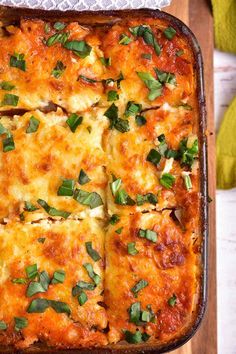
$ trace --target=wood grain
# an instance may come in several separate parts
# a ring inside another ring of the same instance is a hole
[[[213,201],[210,205],[209,210],[209,260],[208,265],[209,269],[208,302],[207,310],[204,319],[200,328],[192,340],[181,348],[173,352],[173,354],[217,354],[217,312],[216,289],[216,239],[215,216],[215,190],[216,186],[215,169],[215,146],[214,123],[213,98],[213,51],[214,47],[213,42],[213,22],[210,5],[207,0],[173,0],[172,5],[164,10],[179,18],[191,28],[198,40],[202,50],[204,65],[205,86],[208,126],[208,152],[209,194]]]

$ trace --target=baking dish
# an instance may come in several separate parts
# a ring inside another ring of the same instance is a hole
[[[197,90],[199,113],[199,127],[201,179],[201,214],[202,244],[202,266],[201,289],[201,296],[198,306],[198,313],[195,314],[195,320],[190,330],[180,338],[171,343],[161,346],[149,345],[148,343],[144,345],[136,345],[118,344],[102,348],[82,349],[70,350],[71,353],[79,352],[108,353],[108,352],[133,353],[143,352],[147,353],[151,352],[160,353],[169,351],[175,349],[183,344],[192,337],[199,325],[203,316],[206,304],[207,282],[207,232],[208,228],[207,193],[207,151],[205,131],[206,127],[206,117],[203,78],[203,66],[201,54],[199,46],[195,38],[189,29],[179,20],[163,12],[150,10],[146,9],[133,11],[115,11],[107,12],[105,11],[93,13],[85,12],[81,13],[72,11],[64,13],[53,11],[50,12],[37,10],[17,9],[1,7],[0,17],[4,24],[8,24],[17,23],[21,17],[36,18],[41,18],[53,21],[58,20],[69,21],[78,19],[81,24],[89,24],[93,23],[97,25],[112,24],[116,22],[120,19],[129,17],[136,18],[141,18],[145,16],[167,20],[180,30],[187,39],[193,51],[195,58],[195,62],[197,77]],[[34,346],[25,350],[26,353],[54,353],[58,352],[67,354],[68,350],[49,349],[39,345]],[[11,353],[15,350],[11,348],[2,348],[2,352],[7,353]]]

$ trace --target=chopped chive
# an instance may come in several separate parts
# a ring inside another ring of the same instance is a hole
[[[116,194],[115,199],[115,203],[121,205],[128,205],[132,206],[135,205],[135,201],[130,197],[124,189],[120,189]]]
[[[25,268],[25,271],[28,278],[32,280],[33,279],[37,276],[38,272],[37,264],[32,264],[34,265],[30,265]]]
[[[164,34],[167,39],[172,40],[176,34],[176,30],[172,27],[169,27],[164,30]]]
[[[175,181],[175,177],[169,173],[163,173],[160,179],[160,184],[166,188],[169,189],[172,187]]]
[[[135,118],[135,122],[137,126],[141,126],[145,125],[147,121],[145,117],[140,115],[137,115]]]
[[[15,87],[14,85],[9,82],[5,81],[3,81],[0,83],[0,87],[2,90],[9,91],[13,90]]]
[[[142,37],[144,41],[147,45],[149,45],[154,48],[155,52],[158,56],[161,54],[161,48],[159,44],[156,39],[152,30],[149,26],[143,25],[138,25],[140,26],[130,27],[129,30],[133,35],[138,37]]]
[[[65,44],[67,42],[69,35],[69,33],[57,33],[53,35],[48,38],[45,42],[46,46],[50,47],[56,44],[57,43]]]
[[[94,249],[93,250],[92,243],[93,242],[86,242],[85,244],[86,250],[90,257],[96,262],[100,260],[101,258],[101,257],[98,252]]]
[[[75,183],[76,182],[72,179],[63,179],[62,183],[57,192],[57,195],[60,196],[73,196],[74,189]]]
[[[28,281],[24,278],[14,278],[13,280],[12,278],[12,283],[15,284],[26,284],[27,282]]]
[[[0,330],[6,330],[7,329],[7,325],[2,319],[0,322]]]
[[[146,160],[150,162],[156,166],[157,165],[158,165],[161,159],[161,155],[157,150],[153,149],[151,149],[147,156]]]
[[[28,319],[27,319],[23,317],[14,317],[15,327],[13,328],[17,331],[21,331],[19,330],[26,328],[28,325]]]
[[[66,24],[61,22],[56,22],[53,26],[54,29],[58,31],[59,31],[63,30],[66,26]]]
[[[87,302],[88,298],[85,292],[84,291],[80,291],[82,292],[78,295],[78,301],[80,305],[81,306],[85,304]]]
[[[55,77],[57,79],[62,75],[66,68],[66,67],[63,63],[62,61],[57,61],[57,62],[54,68],[51,73],[51,75]]]
[[[65,279],[65,271],[63,270],[56,270],[53,275],[53,277],[51,281],[51,284],[54,284],[63,283]]]
[[[18,104],[19,100],[19,96],[11,94],[5,94],[1,103],[1,106],[11,106],[16,107]]]
[[[184,50],[180,49],[181,50],[176,51],[175,55],[178,57],[182,56],[184,54]]]
[[[118,95],[117,91],[113,90],[110,90],[107,95],[107,100],[110,101],[115,101],[119,99],[119,93]]]
[[[37,200],[37,201],[40,206],[51,216],[58,216],[62,217],[66,219],[70,216],[71,213],[64,211],[56,209],[48,205],[44,200],[40,199]]]
[[[132,116],[134,116],[141,111],[142,107],[142,105],[141,104],[137,104],[132,101],[129,101],[127,104],[125,112],[125,116],[127,117]]]
[[[26,71],[26,63],[24,59],[24,54],[20,54],[14,53],[15,54],[10,57],[10,67],[14,67],[20,69],[18,70]]]
[[[4,139],[3,140],[3,152],[7,152],[11,151],[15,149],[15,145],[14,143],[13,136],[9,136],[11,137],[8,137]]]
[[[119,177],[118,179],[114,180],[111,184],[110,182],[110,186],[113,196],[115,196],[119,189],[121,185],[122,181]]]
[[[90,263],[86,263],[84,264],[83,265],[83,266],[86,270],[89,276],[94,282],[97,286],[101,281],[101,279],[99,275],[95,273],[91,264]]]
[[[139,324],[139,322],[141,314],[141,306],[140,302],[137,302],[133,303],[130,307],[128,313],[129,311],[130,322],[137,324]]]
[[[118,228],[120,229],[115,230],[115,233],[120,234],[122,233],[123,227]]]
[[[168,299],[168,304],[170,307],[174,307],[176,304],[177,300],[177,297],[174,293],[171,298]]]
[[[25,201],[24,204],[25,204],[24,209],[25,210],[31,212],[32,212],[39,209],[39,208],[34,205],[30,202],[29,201]]]
[[[112,225],[114,225],[118,222],[120,221],[120,217],[116,214],[113,214],[110,219],[109,223]]]
[[[26,132],[27,134],[36,132],[38,129],[40,122],[38,119],[33,116],[30,117],[29,125],[26,130]]]
[[[152,55],[149,53],[145,53],[141,54],[141,57],[144,59],[151,60],[152,59]]]
[[[89,290],[91,291],[95,289],[96,285],[97,284],[90,283],[83,281],[79,281],[72,289],[72,295],[75,296],[79,295],[80,294],[82,290]]]
[[[137,344],[142,342],[146,342],[150,337],[151,336],[144,332],[143,333],[138,330],[137,330],[133,333],[127,330],[122,331],[124,332],[125,339],[128,343],[133,344]]]
[[[187,174],[183,174],[183,175],[185,186],[188,191],[191,189],[192,189],[192,184],[190,175],[186,173]]]
[[[138,253],[138,251],[135,247],[135,242],[132,242],[127,244],[127,248],[128,254],[133,255],[139,254]]]
[[[155,243],[157,242],[157,233],[154,231],[148,229],[144,230],[145,229],[139,229],[138,236],[142,238],[146,238],[146,239]]]
[[[76,113],[72,113],[66,121],[67,124],[70,128],[73,133],[74,133],[79,125],[81,125],[82,121],[83,121],[83,117],[82,116],[78,116]]]
[[[76,189],[73,197],[75,200],[83,205],[89,206],[91,210],[99,206],[103,205],[103,202],[101,197],[98,193],[94,192],[88,192],[80,189]]]
[[[101,57],[99,58],[102,64],[106,67],[111,65],[111,58],[110,57],[106,58],[105,57]]]
[[[68,41],[68,40],[64,43],[64,47],[67,49],[72,51],[73,53],[81,58],[84,58],[91,54],[90,53],[92,49],[92,47],[88,45],[85,41],[81,40],[81,41],[76,40]]]
[[[168,72],[162,71],[156,68],[154,69],[158,78],[158,79],[162,84],[167,83],[172,85],[176,85],[176,78],[175,74]]]
[[[153,205],[156,205],[158,202],[157,196],[152,193],[147,193],[149,194],[143,195],[137,194],[136,197],[136,202],[138,206],[140,206],[144,204],[145,203],[149,203]]]
[[[37,298],[37,299],[32,300],[27,310],[28,313],[44,313],[50,306],[55,311],[58,313],[65,313],[68,315],[72,314],[71,313],[71,311],[68,305],[68,304],[65,303],[60,301],[50,300],[41,298]]]
[[[51,28],[50,23],[46,23],[44,27],[44,30],[45,34],[49,34],[51,30]]]
[[[150,73],[146,72],[137,72],[137,74],[139,77],[144,83],[149,90],[148,99],[151,101],[155,100],[157,97],[161,96],[163,87],[161,82],[153,77]]]
[[[137,297],[137,296],[139,292],[139,291],[148,286],[148,282],[145,280],[141,279],[141,280],[137,282],[131,290],[135,297]]]
[[[91,180],[82,168],[80,171],[80,173],[78,179],[79,184],[82,185],[83,185],[91,181]]]

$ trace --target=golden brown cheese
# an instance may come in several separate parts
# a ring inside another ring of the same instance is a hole
[[[111,215],[115,213],[132,213],[136,211],[147,210],[156,208],[160,209],[172,207],[181,206],[179,202],[180,197],[186,190],[184,179],[183,171],[189,171],[185,166],[181,166],[181,160],[177,160],[172,157],[168,159],[163,156],[157,166],[147,160],[149,153],[152,149],[160,149],[160,144],[158,137],[164,134],[166,143],[169,149],[178,151],[180,142],[190,137],[193,144],[196,138],[194,126],[196,119],[196,112],[186,110],[183,108],[172,108],[167,104],[161,108],[148,111],[142,113],[142,117],[146,118],[146,125],[138,126],[133,115],[129,119],[130,131],[123,133],[115,129],[109,130],[105,133],[105,145],[107,156],[107,173],[110,175],[109,184],[107,188],[108,210]],[[157,204],[144,203],[141,205],[118,205],[109,185],[113,182],[113,175],[122,180],[120,189],[124,189],[133,200],[137,200],[138,195],[144,196],[150,193],[154,194],[157,199]],[[195,167],[190,176],[192,183],[192,188],[190,193],[198,191],[198,163],[195,161]],[[169,173],[174,176],[175,182],[171,188],[167,188],[160,183],[160,179],[164,173]]]
[[[1,124],[13,134],[15,149],[7,152],[0,151],[0,163],[1,167],[0,182],[0,218],[19,218],[19,214],[24,211],[25,202],[29,202],[40,208],[33,212],[23,212],[26,220],[36,220],[49,215],[37,203],[38,198],[44,200],[52,207],[71,213],[70,217],[74,218],[92,215],[103,217],[104,204],[92,209],[78,202],[70,196],[58,196],[57,192],[64,179],[73,179],[76,183],[76,188],[89,192],[97,192],[105,203],[104,189],[107,183],[104,168],[106,164],[106,160],[102,146],[102,134],[104,125],[106,121],[95,112],[84,112],[82,124],[77,127],[75,132],[71,131],[66,121],[68,117],[60,109],[55,113],[44,114],[39,111],[28,112],[23,117],[16,116],[12,119],[5,117],[0,119]],[[32,133],[26,133],[32,115],[39,120],[39,126],[37,131]],[[78,178],[82,168],[91,180],[83,185],[79,185]]]
[[[164,211],[160,213],[151,212],[146,214],[135,214],[131,217],[122,217],[116,225],[109,227],[106,239],[106,249],[105,301],[108,308],[107,312],[110,330],[108,336],[110,342],[115,343],[124,338],[124,331],[127,330],[133,333],[137,330],[150,336],[150,341],[165,342],[182,333],[192,322],[192,312],[196,310],[198,292],[197,292],[199,277],[197,265],[200,261],[193,247],[193,238],[191,229],[182,230],[180,226],[175,223],[170,216],[170,211]],[[146,311],[153,314],[152,319],[145,322],[140,315],[133,324],[135,318],[130,315],[130,308],[134,303],[139,303],[141,311]],[[139,230],[150,230],[156,234],[155,242],[139,236]],[[145,286],[135,293],[132,288],[141,281],[146,281]],[[137,253],[129,254],[128,247],[132,242]],[[174,296],[174,303],[169,303]]]
[[[4,320],[8,327],[6,331],[0,331],[0,343],[13,344],[19,348],[24,348],[39,340],[45,341],[50,345],[62,347],[71,347],[88,346],[92,344],[101,345],[107,342],[105,335],[100,331],[107,326],[106,311],[101,305],[104,298],[101,294],[103,290],[104,272],[104,232],[101,225],[94,219],[88,219],[81,221],[68,221],[52,223],[46,222],[39,224],[23,224],[19,223],[9,224],[0,228],[0,260],[1,264],[0,279],[0,320]],[[46,271],[52,280],[55,271],[62,270],[66,273],[64,283],[50,284],[47,291],[27,297],[26,292],[32,280],[27,278],[25,268],[36,263],[39,271]],[[89,262],[93,267],[95,273],[102,279],[94,290],[85,290],[88,300],[80,307],[77,297],[72,296],[72,289],[80,280],[89,283],[93,283],[83,265]],[[65,313],[58,313],[52,308],[48,308],[42,313],[28,313],[27,309],[33,300],[39,298],[48,299],[67,303],[71,312],[69,316]],[[92,242],[92,246],[99,254],[101,258],[97,263],[90,257],[86,250],[85,242]],[[20,331],[15,330],[15,317],[23,317],[28,320],[28,326]],[[13,283],[20,278],[25,279],[25,284]]]

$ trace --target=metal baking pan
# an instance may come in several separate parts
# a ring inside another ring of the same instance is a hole
[[[176,349],[186,343],[196,332],[202,320],[206,308],[207,298],[207,281],[208,273],[207,269],[208,241],[208,173],[207,165],[206,108],[204,91],[203,70],[203,64],[201,50],[195,36],[185,24],[177,18],[167,13],[157,10],[144,9],[136,10],[104,11],[91,12],[87,11],[80,12],[76,11],[68,11],[64,12],[56,11],[34,10],[29,9],[0,6],[0,20],[4,25],[13,24],[17,24],[21,18],[40,18],[44,20],[53,21],[62,20],[66,22],[72,21],[77,21],[81,24],[91,26],[95,25],[108,26],[127,18],[137,19],[145,17],[162,19],[167,21],[181,32],[187,40],[194,54],[197,85],[197,95],[199,115],[198,126],[199,148],[200,174],[200,212],[202,243],[201,252],[202,270],[201,274],[200,295],[199,301],[192,325],[182,336],[170,342],[161,345],[153,343],[146,343],[138,345],[133,345],[123,342],[117,344],[104,347],[91,348],[65,349],[50,348],[42,343],[38,343],[27,349],[19,350],[9,347],[0,346],[0,353],[50,354],[51,353],[72,354],[81,353],[106,354],[110,353],[117,354],[165,353]]]

